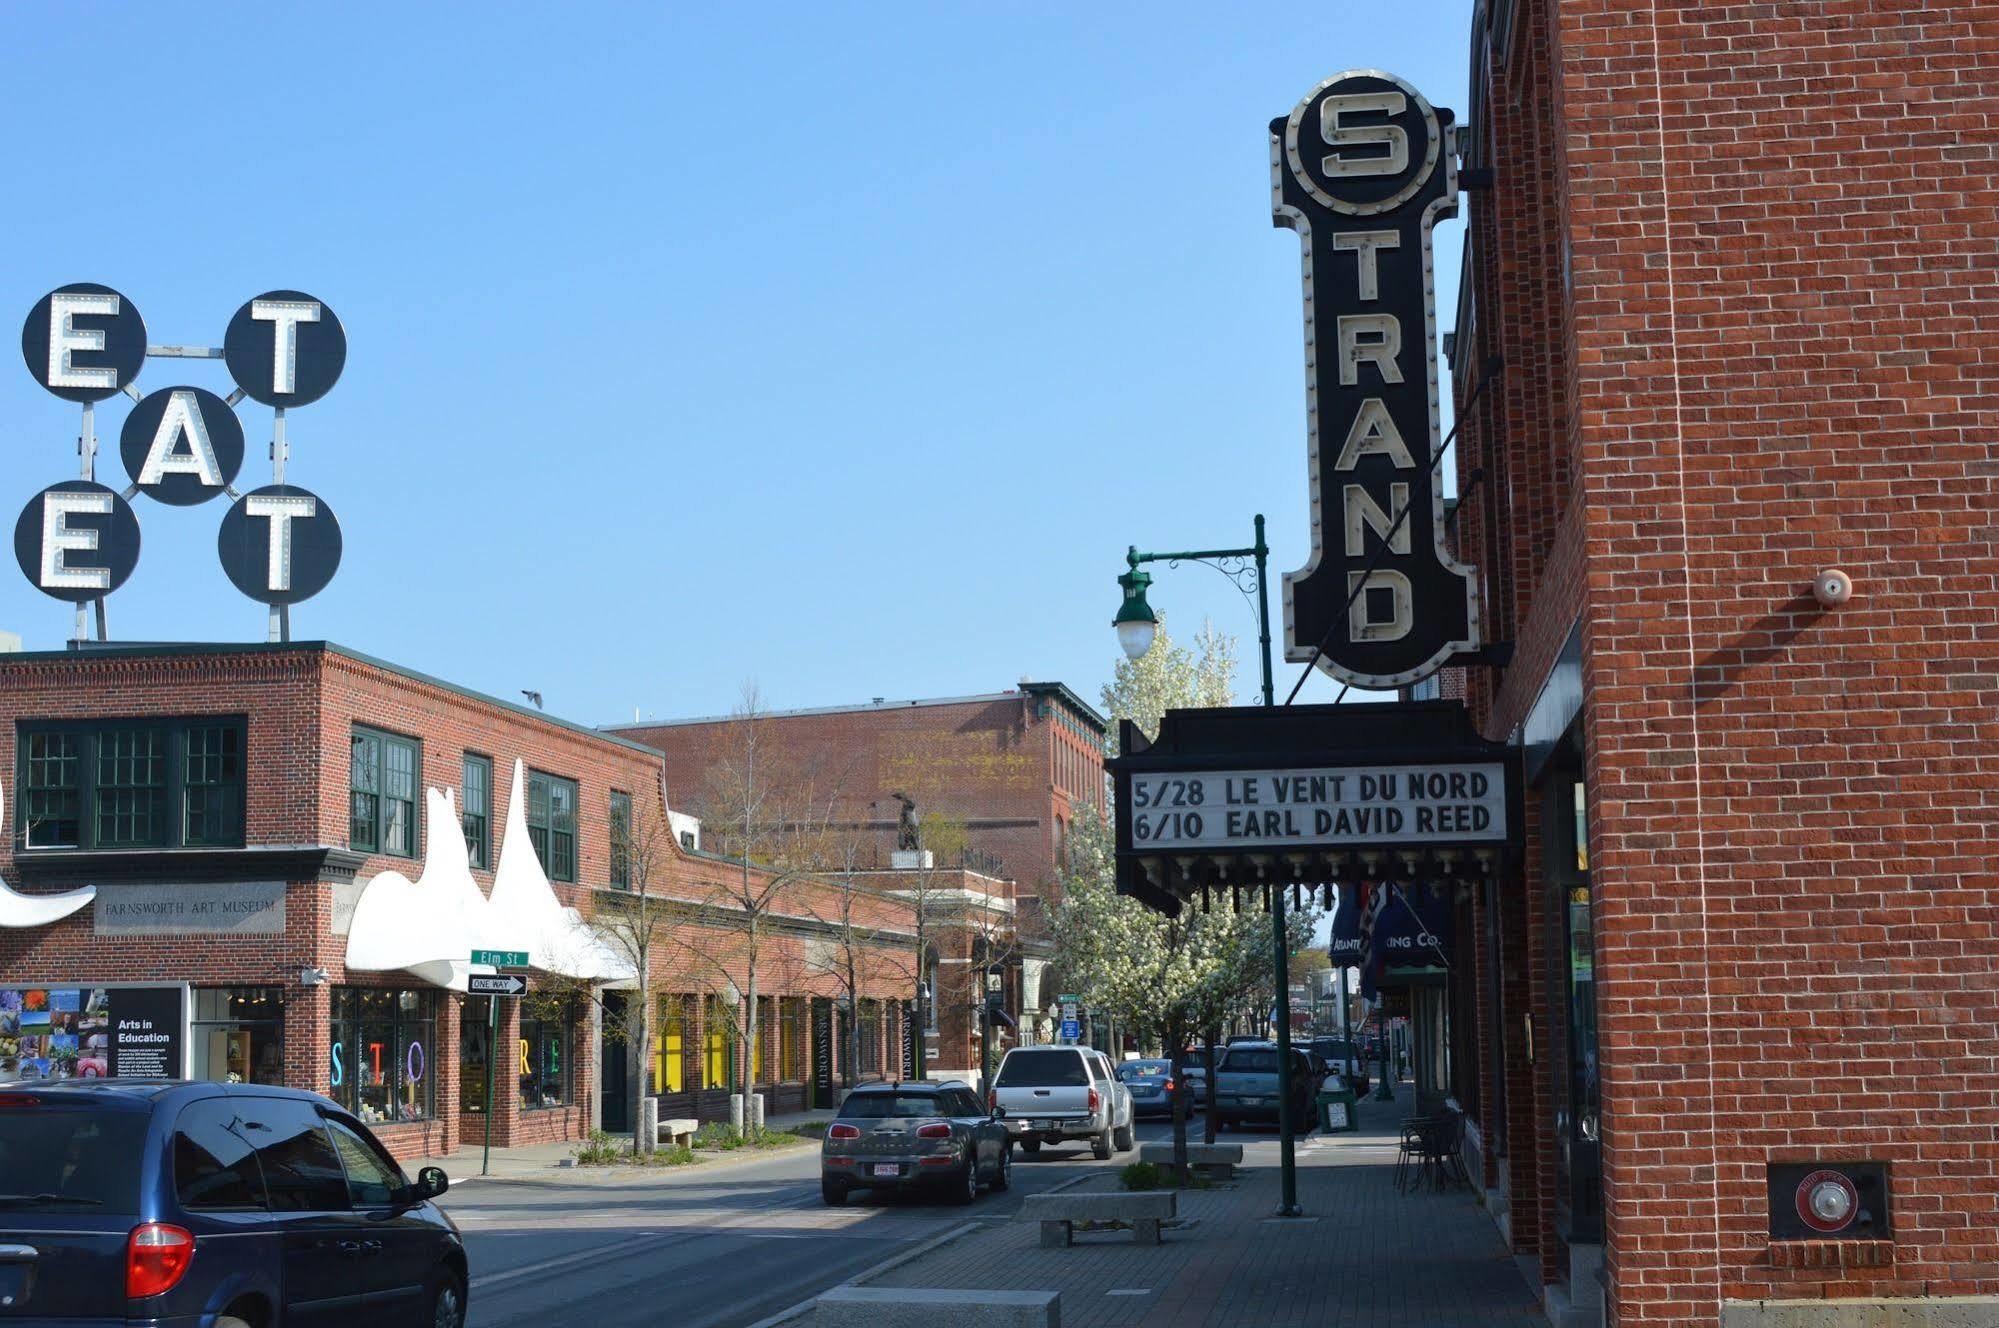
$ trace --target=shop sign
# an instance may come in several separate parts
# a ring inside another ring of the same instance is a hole
[[[1433,472],[1441,450],[1432,227],[1456,213],[1457,171],[1451,112],[1432,107],[1409,83],[1379,71],[1358,69],[1329,78],[1270,128],[1275,223],[1298,231],[1302,238],[1312,550],[1307,566],[1284,577],[1286,659],[1316,662],[1334,677],[1363,688],[1391,688],[1415,682],[1480,644],[1476,570],[1455,561],[1447,551],[1442,479]]]
[[[0,1083],[115,1076],[185,1078],[187,986],[46,986],[0,987]]]
[[[1131,840],[1135,850],[1238,848],[1268,850],[1295,847],[1498,842],[1506,839],[1505,770],[1497,762],[1447,765],[1160,772],[1131,776]]]
[[[820,1107],[831,1106],[834,1090],[833,1024],[832,1002],[824,998],[814,998],[811,1005],[811,1048],[814,1103]]]
[[[107,287],[79,282],[59,288],[36,303],[23,327],[22,348],[29,372],[49,393],[82,406],[82,478],[46,488],[21,512],[15,533],[16,558],[32,585],[55,598],[75,603],[100,602],[131,576],[140,552],[139,522],[129,500],[140,493],[168,506],[193,506],[225,494],[236,500],[223,519],[218,551],[225,571],[240,591],[277,611],[314,595],[331,581],[343,551],[339,526],[325,500],[285,481],[285,409],[317,401],[333,387],[346,363],[347,343],[340,321],[325,303],[296,290],[273,290],[244,303],[229,322],[222,347],[148,346],[146,327],[128,298]],[[133,385],[150,353],[165,357],[224,360],[237,386],[230,398],[185,383],[141,395]],[[273,484],[239,495],[234,487],[245,456],[245,432],[233,404],[245,397],[273,408]],[[119,433],[120,455],[132,485],[121,494],[96,482],[95,405],[122,392],[136,400]]]
[[[278,935],[285,931],[285,882],[255,882],[207,884],[101,883],[93,915],[96,936],[150,936],[204,934],[251,935]]]

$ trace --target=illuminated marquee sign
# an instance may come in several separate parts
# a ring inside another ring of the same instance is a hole
[[[123,585],[136,568],[140,549],[139,521],[130,501],[141,494],[168,506],[195,506],[224,493],[235,501],[223,521],[217,549],[225,572],[242,593],[279,611],[324,589],[338,568],[342,546],[338,523],[326,502],[308,490],[285,483],[285,410],[319,400],[334,386],[346,362],[346,338],[339,320],[323,302],[296,290],[272,291],[244,303],[229,322],[222,347],[149,346],[144,321],[128,299],[108,287],[81,282],[60,288],[39,300],[24,323],[21,349],[30,372],[51,394],[82,406],[82,478],[52,485],[33,498],[16,523],[15,552],[25,576],[45,594],[79,605],[98,603],[101,635],[103,598]],[[223,359],[237,387],[227,399],[196,385],[175,385],[143,395],[133,386],[149,354],[182,359]],[[234,405],[245,397],[273,408],[273,483],[243,494],[235,486],[245,455],[245,434]],[[131,484],[120,492],[97,481],[94,406],[122,393],[136,402],[119,432],[119,452]]]
[[[1270,129],[1275,224],[1299,231],[1302,240],[1313,549],[1307,566],[1284,577],[1286,659],[1315,662],[1340,680],[1363,688],[1391,688],[1415,682],[1480,644],[1475,570],[1454,561],[1445,548],[1444,503],[1439,476],[1438,377],[1432,237],[1435,221],[1455,215],[1458,189],[1451,112],[1433,108],[1412,86],[1380,71],[1350,71],[1326,80]]]

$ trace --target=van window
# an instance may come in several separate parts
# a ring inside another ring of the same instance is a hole
[[[238,1106],[233,1099],[196,1102],[180,1113],[173,1142],[175,1177],[179,1204],[187,1210],[262,1209],[267,1206],[264,1182],[252,1147],[242,1132]]]
[[[0,1214],[20,1212],[76,1213],[100,1209],[126,1215],[137,1210],[138,1184],[150,1116],[144,1111],[44,1105],[32,1095],[8,1093],[9,1086],[0,1086]]]
[[[393,1204],[395,1193],[405,1185],[397,1168],[377,1151],[375,1146],[338,1120],[328,1120],[326,1124],[346,1174],[350,1196],[355,1208],[384,1208]]]
[[[346,1211],[349,1207],[346,1178],[317,1111],[306,1102],[270,1097],[239,1097],[243,1134],[254,1146],[274,1212]]]
[[[997,1087],[1056,1087],[1087,1086],[1090,1079],[1084,1067],[1084,1057],[1072,1049],[1017,1049],[1008,1053],[995,1082]]]

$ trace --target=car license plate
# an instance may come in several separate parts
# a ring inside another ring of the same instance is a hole
[[[1056,1126],[1056,1122],[1049,1120],[1038,1120],[1033,1123],[1033,1128],[1040,1130],[1053,1130]]]
[[[872,1169],[872,1174],[877,1177],[895,1177],[899,1175],[900,1167],[896,1164],[875,1164]]]
[[[1272,1099],[1259,1097],[1252,1097],[1244,1099],[1247,1105],[1258,1106],[1269,1105]]]

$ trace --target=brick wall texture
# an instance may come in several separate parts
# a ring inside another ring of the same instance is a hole
[[[1583,749],[1595,931],[1608,1303],[1618,1325],[1715,1325],[1729,1299],[1999,1294],[1999,963],[1999,526],[1993,437],[1999,421],[1999,210],[1988,180],[1999,149],[1999,4],[1865,0],[1717,4],[1652,0],[1517,0],[1509,29],[1474,42],[1475,151],[1497,180],[1470,205],[1469,293],[1456,358],[1461,404],[1486,356],[1504,355],[1506,372],[1465,420],[1460,484],[1484,470],[1459,536],[1488,579],[1489,638],[1516,643],[1512,666],[1468,675],[1468,700],[1492,737],[1515,729],[1575,623],[1583,644]],[[1893,1249],[1819,1257],[1767,1237],[1765,1165],[1814,1158],[1885,1161],[1892,1177]],[[1512,1240],[1554,1282],[1567,1275],[1544,1178],[1551,1170],[1545,1062],[1508,1081]],[[1551,1015],[1536,904],[1498,910],[1507,953],[1502,1008],[1485,1013],[1518,1064],[1521,1014]],[[1823,609],[1809,590],[1826,567],[1853,577],[1852,601]],[[1524,888],[1539,900],[1539,851],[1530,846]]]

